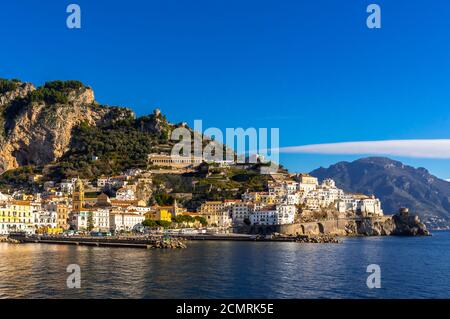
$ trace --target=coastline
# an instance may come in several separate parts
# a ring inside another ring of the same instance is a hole
[[[449,280],[447,276],[449,252],[445,249],[450,241],[450,231],[441,231],[430,237],[390,237],[386,236],[358,237],[345,237],[339,245],[316,244],[304,245],[291,242],[207,241],[187,241],[188,248],[175,250],[153,249],[142,249],[46,244],[0,245],[0,266],[18,270],[14,272],[3,272],[3,282],[13,282],[23,288],[18,290],[13,286],[4,285],[0,290],[1,295],[11,297],[47,298],[57,294],[62,298],[224,298],[231,296],[239,298],[401,298],[448,297]],[[65,283],[69,274],[64,271],[68,264],[78,264],[82,271],[82,289],[66,289]],[[367,266],[375,263],[382,267],[382,289],[366,289]],[[425,291],[422,286],[427,283],[431,287]],[[36,273],[36,269],[47,269]],[[208,284],[203,283],[208,277]],[[42,289],[37,290],[37,283]]]
[[[401,209],[398,214],[390,216],[341,218],[310,222],[276,225],[260,225],[250,227],[236,228],[234,233],[197,234],[147,235],[107,236],[103,237],[95,236],[28,235],[24,233],[16,233],[10,234],[6,237],[0,237],[0,242],[19,243],[35,243],[50,244],[120,247],[141,248],[151,249],[155,248],[162,249],[170,249],[187,248],[185,241],[254,241],[277,242],[318,243],[340,243],[339,237],[378,236],[432,236],[417,215],[410,215],[408,209]]]
[[[290,236],[336,236],[341,237],[364,236],[427,236],[431,235],[424,224],[422,223],[417,215],[410,215],[407,210],[400,210],[399,214],[374,217],[339,218],[306,222],[299,222],[291,224],[282,225],[260,226],[240,227],[235,230],[239,233],[243,233],[265,235],[278,234],[278,233]]]

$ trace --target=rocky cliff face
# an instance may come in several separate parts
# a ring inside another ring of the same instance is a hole
[[[287,235],[330,236],[428,236],[430,234],[425,225],[421,223],[418,216],[403,212],[392,216],[357,218],[333,219],[312,222],[298,223],[286,225],[266,226],[257,225],[255,226],[243,226],[236,229],[237,232],[268,235],[266,234],[278,233]]]
[[[375,218],[368,218],[357,221],[348,222],[345,227],[346,235],[349,236],[355,235],[370,236],[428,236],[430,234],[425,225],[422,223],[417,215],[405,216],[398,214],[384,218],[379,219]]]
[[[23,98],[29,94],[31,92],[35,90],[35,86],[30,83],[19,83],[21,82],[17,83],[16,84],[12,90],[7,90],[2,94],[0,94],[0,107],[3,107],[7,105],[17,98]]]
[[[56,90],[49,84],[38,92],[31,83],[18,83],[15,89],[0,94],[0,114],[2,119],[0,130],[0,172],[26,165],[40,165],[49,163],[58,159],[68,150],[73,128],[83,122],[89,125],[101,125],[107,122],[135,116],[131,110],[124,108],[115,108],[102,106],[95,102],[93,90],[85,85],[64,87],[64,82],[61,90]],[[52,99],[53,94],[61,100]]]

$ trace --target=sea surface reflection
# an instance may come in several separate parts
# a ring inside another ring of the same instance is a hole
[[[317,244],[242,242],[189,242],[186,250],[154,250],[34,244],[13,245],[0,243],[0,298],[450,298],[450,232],[436,232],[433,237],[421,238],[392,237],[348,238],[341,244]],[[370,264],[377,264],[381,266],[382,289],[368,289],[366,285],[367,274],[366,267]],[[70,264],[78,264],[81,268],[82,284],[80,289],[68,289],[66,285],[67,274],[66,267]]]

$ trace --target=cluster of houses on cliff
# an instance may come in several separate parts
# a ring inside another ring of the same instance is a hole
[[[69,229],[80,231],[96,231],[129,232],[142,225],[144,220],[164,221],[169,223],[179,215],[195,217],[190,220],[205,220],[209,226],[224,228],[248,225],[275,225],[292,224],[300,217],[304,218],[325,211],[332,211],[335,218],[362,216],[383,216],[380,202],[376,197],[357,194],[347,194],[336,186],[333,180],[328,179],[319,184],[318,179],[307,174],[289,175],[273,174],[264,192],[244,192],[240,199],[204,202],[194,212],[178,205],[176,199],[171,206],[148,205],[149,194],[148,189],[152,181],[151,174],[140,170],[129,170],[118,176],[103,176],[97,179],[94,191],[88,181],[75,178],[57,183],[46,181],[43,192],[34,194],[15,193],[11,196],[0,193],[0,234],[21,231],[29,233],[59,233]],[[106,194],[108,189],[113,189],[115,196],[111,197]],[[188,226],[200,227],[203,223],[194,223]],[[33,175],[29,177],[35,181],[41,177]]]
[[[270,181],[267,186],[267,191],[261,192],[245,192],[240,200],[230,200],[206,202],[200,206],[200,214],[206,217],[209,223],[224,227],[229,227],[243,225],[276,225],[291,224],[295,222],[297,217],[310,215],[328,210],[334,213],[333,218],[382,216],[381,202],[376,197],[359,194],[348,194],[336,186],[334,180],[328,179],[319,184],[318,179],[307,174],[298,174],[289,179],[276,180]]]

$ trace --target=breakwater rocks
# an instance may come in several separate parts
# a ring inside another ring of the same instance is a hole
[[[187,248],[186,244],[185,243],[184,244],[182,240],[174,238],[172,238],[168,240],[161,240],[157,241],[154,243],[149,247],[148,248],[172,249],[183,248]]]
[[[75,245],[79,245],[103,247],[123,247],[136,248],[159,249],[171,249],[186,248],[186,245],[182,239],[175,238],[151,237],[140,236],[124,237],[102,237],[80,236],[73,236],[69,237],[61,236],[40,236],[38,235],[24,236],[23,235],[10,238],[22,243],[33,243],[54,244]]]
[[[287,240],[300,243],[340,243],[339,239],[335,236],[323,235],[312,236],[304,235],[295,235],[297,236],[290,235],[286,235],[278,233],[274,233],[273,235],[272,233],[272,239],[275,240]]]
[[[331,243],[336,244],[341,242],[338,239],[338,238],[332,236],[328,236],[324,235],[325,236],[317,236],[309,237],[311,236],[305,237],[299,237],[296,241],[296,242],[305,243]]]

